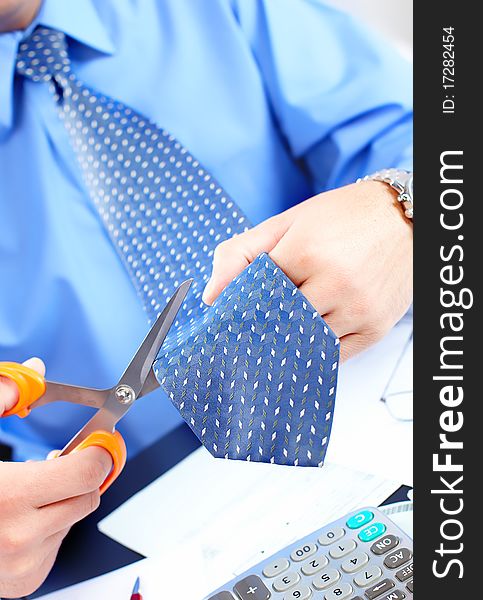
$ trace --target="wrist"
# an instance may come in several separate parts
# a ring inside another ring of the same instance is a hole
[[[412,220],[405,216],[398,198],[398,192],[384,182],[372,180],[362,180],[354,186],[360,190],[357,196],[358,202],[362,204],[369,218],[366,224],[367,226],[385,230],[386,242],[390,243],[396,239],[400,243],[405,240],[412,244],[413,229]]]
[[[393,190],[396,194],[396,198],[400,206],[405,217],[412,221],[414,212],[413,201],[413,173],[408,171],[392,168],[380,170],[357,181],[370,181],[381,182]]]

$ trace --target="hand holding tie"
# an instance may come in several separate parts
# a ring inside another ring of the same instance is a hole
[[[225,287],[235,277],[262,252],[268,252],[273,261],[288,275],[341,340],[341,355],[344,360],[365,349],[383,337],[408,309],[412,298],[412,224],[404,218],[393,191],[387,186],[378,182],[363,182],[318,195],[220,244],[215,250],[212,276],[205,289],[203,299],[211,305]]]

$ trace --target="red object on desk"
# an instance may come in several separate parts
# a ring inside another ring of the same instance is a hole
[[[143,600],[142,596],[139,592],[140,583],[140,579],[141,578],[137,577],[132,592],[130,600]]]

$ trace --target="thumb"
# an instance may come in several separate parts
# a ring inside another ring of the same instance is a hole
[[[0,376],[0,416],[6,411],[7,411],[14,407],[18,399],[18,390],[16,384],[8,378]],[[45,374],[45,365],[41,359],[35,357],[29,359],[22,364],[38,372],[43,375]]]
[[[271,251],[286,232],[291,222],[289,210],[267,220],[247,231],[222,242],[216,247],[213,258],[212,275],[206,285],[203,295],[203,301],[210,306],[224,289],[238,275],[261,253]]]

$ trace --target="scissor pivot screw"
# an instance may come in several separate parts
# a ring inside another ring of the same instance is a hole
[[[134,390],[129,386],[124,384],[119,386],[118,386],[115,392],[116,397],[118,401],[122,404],[129,404],[134,401],[136,396]]]

